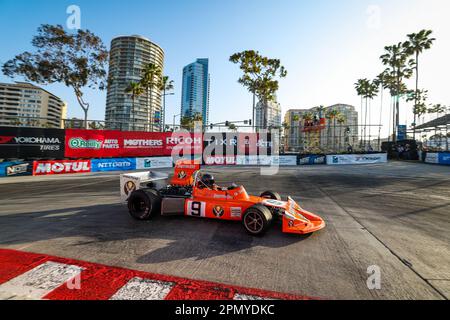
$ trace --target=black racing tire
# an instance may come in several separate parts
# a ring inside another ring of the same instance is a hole
[[[265,234],[271,224],[272,220],[272,214],[268,208],[262,205],[258,204],[247,209],[244,214],[242,222],[246,232],[253,236],[261,236]]]
[[[260,197],[269,199],[281,201],[282,199],[279,193],[271,191],[264,191],[260,196]]]
[[[132,192],[128,199],[128,207],[130,215],[135,219],[142,221],[151,219],[153,215],[160,211],[161,205],[161,198],[157,191],[152,189],[140,189]]]

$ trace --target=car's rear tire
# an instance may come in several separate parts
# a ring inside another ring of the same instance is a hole
[[[269,209],[262,205],[257,204],[247,209],[244,215],[242,220],[245,230],[250,234],[254,236],[260,236],[264,235],[267,231],[272,221],[272,215]]]
[[[260,197],[269,199],[281,201],[282,199],[279,193],[271,191],[264,191],[260,196]]]
[[[148,189],[149,190],[142,189],[134,191],[129,197],[128,200],[128,207],[130,215],[135,219],[141,221],[148,220],[160,210],[161,206],[161,198],[156,190]]]

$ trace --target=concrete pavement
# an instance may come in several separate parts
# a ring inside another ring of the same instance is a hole
[[[281,233],[281,226],[274,226],[264,238],[251,238],[239,223],[191,219],[180,217],[160,217],[148,222],[136,222],[129,217],[126,207],[119,202],[119,184],[118,173],[70,176],[5,178],[0,180],[0,247],[48,254],[144,271],[274,291],[333,299],[445,299],[450,297],[450,209],[450,170],[446,167],[410,163],[392,162],[384,165],[346,166],[335,167],[321,166],[281,168],[276,176],[261,176],[258,168],[234,168],[210,167],[205,169],[213,173],[220,184],[238,183],[244,185],[249,193],[258,194],[268,189],[278,191],[284,196],[290,195],[306,209],[321,215],[327,221],[327,228],[310,236],[285,235]],[[376,265],[381,269],[381,290],[367,289],[368,267]]]

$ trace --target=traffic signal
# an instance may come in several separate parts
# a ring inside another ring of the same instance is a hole
[[[226,125],[228,127],[230,124],[229,120],[228,122],[227,120],[225,123],[225,127]]]
[[[250,119],[249,118],[248,122],[251,127],[252,124],[252,120]]]
[[[214,124],[211,123],[210,125],[210,129],[213,130],[214,128]]]

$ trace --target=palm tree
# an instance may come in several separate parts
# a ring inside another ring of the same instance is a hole
[[[340,126],[339,137],[339,152],[341,152],[342,146],[342,140],[343,132],[346,132],[342,129],[343,127],[343,125],[347,120],[344,114],[340,113],[339,114],[336,119]]]
[[[388,85],[389,80],[388,75],[388,70],[384,70],[381,74],[379,74],[375,80],[372,82],[375,84],[379,87],[380,91],[380,115],[379,119],[378,138],[378,149],[381,150],[381,135],[382,123],[383,103],[383,96],[384,90],[388,88],[389,83]]]
[[[182,117],[181,118],[180,123],[181,127],[189,131],[193,131],[195,127],[195,123],[203,120],[203,117],[201,113],[197,112],[192,115],[185,115]]]
[[[328,120],[328,130],[327,147],[329,150],[329,142],[331,138],[331,124],[333,121],[334,125],[334,128],[333,141],[335,136],[336,122],[336,117],[340,114],[338,110],[333,109],[329,111],[328,111],[326,115],[326,117]],[[335,144],[334,146],[335,140],[333,143],[333,151],[335,148]]]
[[[428,113],[432,113],[436,114],[436,119],[438,119],[439,118],[441,113],[443,113],[447,112],[447,107],[440,104],[436,104],[434,105],[430,105],[430,108],[428,109]],[[437,129],[435,126],[435,136],[437,136]],[[440,139],[439,147],[441,147],[442,137]]]
[[[413,59],[409,59],[409,55],[401,42],[395,45],[385,47],[385,53],[380,58],[383,64],[389,67],[387,71],[391,80],[391,91],[395,97],[395,123],[393,131],[394,132],[393,137],[395,143],[396,139],[395,133],[399,125],[399,123],[400,96],[405,93],[405,86],[402,80],[411,78],[413,73],[412,68],[416,67]]]
[[[360,148],[364,147],[363,146],[363,139],[362,141],[363,135],[363,129],[365,133],[365,127],[363,126],[362,125],[364,117],[363,114],[363,103],[366,96],[369,88],[370,82],[369,80],[365,78],[366,79],[358,79],[356,83],[354,84],[358,95],[359,96],[361,97],[360,115],[361,119],[361,133],[360,138],[361,136]]]
[[[129,82],[131,83],[126,87],[125,92],[126,93],[131,95],[132,101],[132,112],[131,110],[132,117],[132,121],[133,125],[132,128],[134,132],[135,128],[135,102],[136,98],[142,95],[145,91],[143,87],[142,87],[140,83],[133,82]]]
[[[162,121],[162,126],[164,129],[165,125],[165,117],[166,97],[166,93],[172,91],[174,88],[174,81],[169,79],[169,77],[167,76],[163,76],[162,78],[161,76],[161,81],[159,87],[163,94],[163,110],[161,115]]]
[[[144,68],[142,72],[142,77],[140,81],[141,87],[145,88],[149,102],[148,114],[147,118],[151,121],[151,131],[153,131],[153,115],[149,113],[153,110],[153,98],[152,91],[157,88],[158,88],[161,82],[162,72],[161,68],[153,63],[148,63]]]
[[[370,109],[371,105],[371,101],[377,96],[378,92],[378,85],[377,81],[373,81],[368,83],[368,85],[365,97],[366,99],[366,121],[367,119],[367,113],[369,113],[369,137],[368,135],[369,141],[369,146],[371,143],[371,118],[370,113],[371,115]],[[365,133],[366,134],[367,121],[365,124]],[[367,110],[368,105],[369,106],[369,110]],[[366,135],[365,135],[365,139],[366,139]]]
[[[304,114],[303,117],[304,124],[304,128],[306,128],[305,124],[308,123],[309,123],[314,119],[313,114],[308,112],[309,113]],[[311,144],[311,138],[310,131],[306,131],[308,132],[308,150],[310,149],[309,147]]]
[[[409,40],[404,43],[403,45],[407,53],[415,56],[415,64],[416,84],[415,91],[417,92],[419,89],[419,55],[425,50],[430,49],[436,39],[434,38],[430,38],[431,34],[432,34],[432,30],[422,30],[418,33],[407,34]],[[413,136],[415,140],[416,113],[414,112],[414,121]],[[415,100],[415,108],[417,105],[419,100]]]

